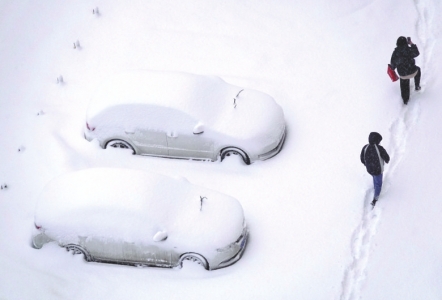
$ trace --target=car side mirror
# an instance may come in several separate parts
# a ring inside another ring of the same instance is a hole
[[[204,133],[205,128],[203,127],[205,127],[203,123],[202,122],[198,122],[200,123],[197,123],[193,130],[193,134],[200,134]]]
[[[153,240],[156,242],[165,241],[168,237],[168,235],[166,231],[159,231],[154,235]]]

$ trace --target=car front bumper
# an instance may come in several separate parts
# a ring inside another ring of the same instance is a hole
[[[223,268],[231,265],[237,262],[242,256],[246,247],[249,233],[247,227],[245,227],[244,232],[241,239],[238,241],[239,247],[240,245],[239,250],[235,255],[230,258],[226,260],[221,262],[218,266],[210,268],[213,270]]]
[[[285,141],[286,133],[286,127],[284,127],[283,133],[279,142],[277,146],[271,150],[263,154],[258,155],[258,159],[261,160],[266,160],[278,154],[281,150]]]

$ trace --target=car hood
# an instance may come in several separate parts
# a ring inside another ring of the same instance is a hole
[[[214,121],[212,126],[218,132],[237,140],[260,141],[266,144],[279,140],[281,136],[285,126],[284,114],[282,108],[277,104],[273,98],[268,95],[258,91],[245,89],[240,93],[236,99],[236,107],[232,104],[227,106],[221,114],[219,119]]]

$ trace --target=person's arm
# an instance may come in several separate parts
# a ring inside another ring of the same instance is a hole
[[[390,66],[394,71],[399,64],[400,62],[400,57],[397,55],[396,51],[397,50],[393,51],[392,56],[390,62]]]
[[[382,159],[388,164],[390,160],[390,158],[386,150],[381,146],[379,146],[380,154]]]
[[[419,54],[420,54],[416,44],[415,44],[412,42],[410,37],[407,38],[407,39],[409,46],[410,44],[411,53],[413,58],[419,56]]]
[[[361,152],[360,157],[362,164],[366,165],[365,164],[365,149],[367,146],[367,145],[363,147]]]
[[[412,55],[413,58],[419,56],[419,54],[420,54],[416,44],[412,44],[410,47]]]

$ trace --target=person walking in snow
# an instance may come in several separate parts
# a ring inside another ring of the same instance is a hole
[[[361,161],[366,167],[368,173],[373,176],[374,192],[374,197],[371,203],[374,206],[378,200],[381,191],[383,180],[383,168],[384,162],[389,163],[390,158],[387,152],[383,147],[379,145],[382,139],[382,137],[379,133],[375,132],[371,132],[369,135],[369,144],[365,145],[362,149],[360,156]]]
[[[400,84],[401,94],[404,104],[408,104],[410,93],[410,79],[414,77],[415,87],[416,92],[421,89],[420,84],[421,72],[419,67],[415,65],[415,57],[419,56],[419,51],[416,45],[415,45],[408,36],[408,40],[402,36],[397,39],[397,46],[393,52],[391,58],[390,67],[394,70],[397,68],[400,80]]]

